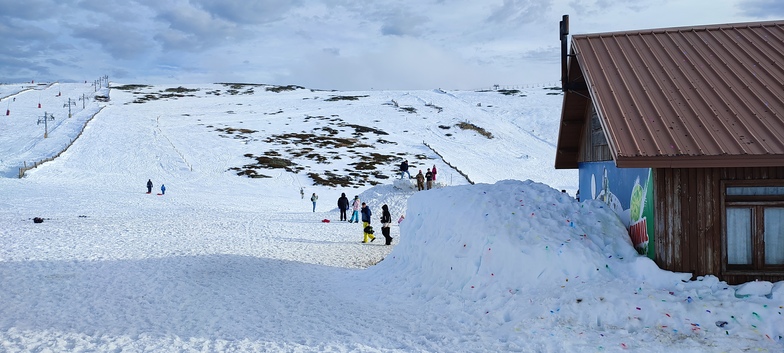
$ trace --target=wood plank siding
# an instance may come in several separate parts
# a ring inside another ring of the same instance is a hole
[[[742,180],[784,180],[784,167],[764,167],[754,168],[659,168],[653,169],[655,200],[655,256],[657,264],[664,269],[681,272],[689,272],[696,276],[712,274],[731,284],[741,283],[756,280],[779,281],[784,280],[784,272],[767,271],[751,272],[727,271],[723,265],[726,261],[726,252],[724,248],[723,228],[724,214],[722,182]]]
[[[589,113],[586,124],[584,124],[581,138],[582,144],[579,149],[579,162],[611,161],[612,157],[604,130],[601,125],[601,122],[596,111],[590,104],[586,113]]]

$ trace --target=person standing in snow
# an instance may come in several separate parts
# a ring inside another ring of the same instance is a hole
[[[363,226],[363,235],[364,233],[363,243],[367,243],[369,238],[372,243],[375,239],[375,237],[368,227],[370,227],[371,219],[372,214],[370,208],[363,202],[361,205],[361,210]]]
[[[302,188],[300,188],[301,199],[304,199],[304,189]]]
[[[436,181],[436,177],[437,171],[435,164],[432,168],[432,180],[435,181]]]
[[[162,184],[161,187],[161,194],[164,195],[165,195],[165,192],[166,188],[164,184]]]
[[[313,205],[313,212],[315,212],[316,205],[317,199],[318,201],[318,196],[315,194],[317,193],[313,193],[310,199]]]
[[[401,175],[400,180],[401,178],[402,180],[407,173],[409,179],[411,178],[410,174],[408,170],[409,169],[409,165],[407,160],[405,160],[401,163],[400,168]]]
[[[425,173],[426,185],[426,189],[429,190],[433,187],[432,186],[433,175],[430,169],[428,167],[426,174]]]
[[[153,182],[152,184],[151,179],[148,179],[148,181],[146,185],[147,187],[147,194],[150,194],[153,186]]]
[[[420,169],[419,172],[416,176],[416,180],[418,192],[424,190],[424,184],[425,178]]]
[[[347,219],[347,215],[346,213],[349,208],[349,201],[346,196],[345,193],[342,193],[337,202],[338,207],[340,212],[340,221],[346,221]]]
[[[388,207],[385,203],[382,207],[382,215],[380,219],[382,225],[381,230],[382,230],[382,234],[385,238],[385,245],[391,245],[392,241],[392,238],[390,234],[391,219],[391,215],[389,211]]]
[[[360,219],[359,214],[361,207],[361,203],[359,197],[355,195],[352,206],[353,213],[351,218],[348,223],[354,222],[352,223],[358,223],[359,219]]]

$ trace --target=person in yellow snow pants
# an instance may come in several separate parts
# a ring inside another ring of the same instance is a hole
[[[373,235],[373,231],[370,227],[370,223],[368,222],[363,222],[363,227],[364,238],[363,243],[367,243],[369,238],[371,242],[375,240],[375,236]]]
[[[367,243],[369,238],[371,242],[375,240],[375,236],[373,234],[371,229],[368,228],[370,227],[371,215],[372,215],[369,207],[363,201],[361,211],[361,216],[363,224],[363,228],[364,238],[363,243]]]

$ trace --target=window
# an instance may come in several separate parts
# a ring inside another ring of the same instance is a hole
[[[735,182],[734,185],[725,185],[725,236],[726,266],[728,270],[750,271],[775,269],[779,270],[784,269],[784,186],[784,182],[777,185],[746,185],[748,182]]]

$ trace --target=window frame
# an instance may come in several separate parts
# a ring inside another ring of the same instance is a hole
[[[764,180],[721,180],[722,248],[722,271],[726,274],[758,274],[784,271],[784,264],[769,265],[765,263],[765,244],[764,240],[765,234],[765,208],[784,208],[784,195],[727,195],[728,188],[737,187],[784,187],[784,180],[778,179],[768,179]],[[728,208],[751,208],[751,231],[752,235],[751,246],[751,265],[728,264],[728,231],[727,226]]]

